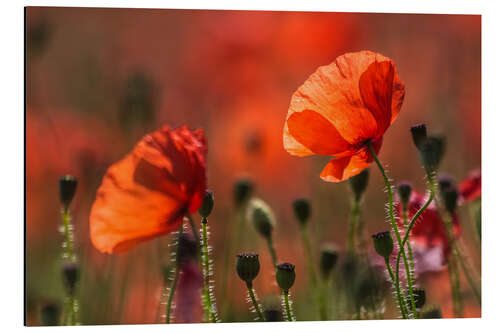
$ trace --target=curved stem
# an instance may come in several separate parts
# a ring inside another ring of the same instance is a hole
[[[466,263],[464,258],[460,255],[461,251],[457,251],[456,255],[457,255],[460,266],[461,266],[468,283],[470,286],[479,305],[481,305],[481,293],[479,289],[475,283],[469,271],[469,265]]]
[[[198,244],[201,244],[200,237],[198,233],[197,229],[195,225],[195,223],[191,215],[192,214],[186,214],[187,217],[191,228],[192,230],[193,235]]]
[[[398,228],[395,221],[394,212],[394,205],[392,187],[390,181],[373,148],[371,141],[368,141],[367,146],[383,177],[386,186],[389,204],[389,215],[391,224],[394,232],[396,236],[399,247],[399,251],[402,255],[405,267],[406,273],[408,276],[409,268],[404,248]],[[396,288],[399,295],[400,295],[399,274],[399,267],[397,264],[396,268],[395,279]],[[401,302],[403,307],[402,311],[406,312],[406,307],[405,303]]]
[[[398,289],[398,283],[396,282],[396,278],[389,262],[389,257],[386,257],[385,260],[386,267],[388,272],[395,287],[397,295],[397,297],[400,309],[403,319],[407,319],[406,311],[405,310],[406,308],[403,302],[401,292],[399,287]]]
[[[253,305],[256,311],[258,317],[260,321],[265,321],[261,308],[258,302],[254,291],[251,283],[247,283],[246,285],[248,290],[249,295],[251,299]]]
[[[268,236],[270,237],[266,237],[266,242],[267,240],[268,247],[271,257],[274,269],[276,269],[277,264],[278,266],[276,251],[272,240],[272,236]]]
[[[408,251],[408,259],[410,264],[410,268],[407,272],[408,294],[409,292],[410,304],[412,309],[413,315],[415,319],[418,319],[418,313],[416,308],[415,299],[413,291],[413,278],[412,274],[413,270],[413,257],[410,243],[409,242],[407,247]],[[407,210],[405,206],[403,209],[403,224],[405,229],[407,229]],[[403,246],[402,250],[404,253],[405,249],[405,245],[403,242]],[[397,268],[399,263],[397,259]],[[399,257],[399,252],[398,254],[398,259]]]

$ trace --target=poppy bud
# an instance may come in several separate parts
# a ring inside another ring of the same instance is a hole
[[[214,203],[214,196],[212,191],[210,190],[206,190],[203,202],[200,208],[199,209],[199,214],[206,219],[211,213],[213,209]]]
[[[410,198],[412,190],[412,185],[408,182],[402,182],[397,185],[397,189],[400,201],[401,201],[402,205],[406,208]]]
[[[68,293],[68,294],[73,295],[75,290],[76,283],[78,282],[79,278],[79,267],[77,263],[72,262],[64,264],[62,269],[63,281],[65,286]]]
[[[199,245],[197,241],[196,241],[191,233],[183,232],[179,234],[178,240],[177,259],[178,264],[183,264],[187,262],[192,259],[196,259],[198,257]]]
[[[423,319],[438,319],[442,318],[442,312],[440,307],[438,306],[433,306],[431,307],[430,307],[424,311],[421,312],[420,318]]]
[[[322,247],[320,257],[320,269],[321,273],[324,278],[327,278],[335,266],[337,262],[338,258],[338,251],[331,245],[326,245]]]
[[[438,176],[438,183],[440,192],[442,192],[448,189],[455,187],[454,182],[455,184],[454,179],[451,175],[442,173],[441,172]]]
[[[277,265],[276,270],[276,280],[279,286],[283,291],[288,292],[289,289],[293,286],[295,279],[295,267],[293,264],[289,263],[281,263]]]
[[[281,309],[281,304],[279,298],[273,295],[267,295],[263,300],[263,314],[266,322],[278,322],[283,321],[283,317]]]
[[[272,211],[270,207],[263,201],[255,198],[256,199],[252,199],[248,207],[248,212],[247,210],[249,220],[251,220],[254,225],[256,229],[263,237],[268,238],[270,237],[275,225],[275,219]]]
[[[281,310],[278,308],[271,308],[267,309],[264,309],[263,313],[264,317],[267,322],[278,322],[283,321],[283,318]]]
[[[297,219],[302,226],[306,225],[311,213],[311,208],[309,200],[305,199],[296,199],[298,200],[294,201],[293,206],[294,212]]]
[[[253,183],[248,179],[240,179],[235,182],[234,187],[234,200],[237,207],[239,207],[248,201],[248,200],[251,196],[254,188]]]
[[[61,314],[60,307],[55,303],[49,303],[44,305],[41,309],[41,320],[42,326],[57,326],[59,325],[59,321],[60,315]]]
[[[248,284],[246,285],[251,285],[253,280],[256,278],[260,270],[259,255],[255,253],[243,253],[237,255],[236,268],[237,273],[240,278]]]
[[[419,125],[412,126],[410,130],[412,135],[413,141],[416,147],[420,150],[422,145],[427,139],[427,132],[426,125],[424,124],[417,124]]]
[[[59,178],[59,187],[60,201],[65,210],[69,207],[69,206],[74,197],[76,190],[78,182],[77,178],[73,176],[69,175],[66,175]]]
[[[421,161],[425,168],[427,172],[435,172],[438,168],[444,154],[445,150],[445,141],[444,137],[433,136],[428,138],[422,145],[420,149],[420,153]]]
[[[420,309],[425,305],[426,301],[426,296],[425,289],[421,288],[416,288],[414,289],[413,290],[413,294],[415,305],[417,309]],[[407,292],[407,302],[409,307],[411,308],[411,301],[409,292]]]
[[[387,258],[392,254],[394,247],[394,245],[392,237],[389,231],[383,231],[372,235],[373,240],[376,253],[385,258]]]
[[[349,179],[349,183],[354,194],[356,202],[360,200],[367,187],[369,179],[369,173],[368,169],[364,169],[363,171],[356,175],[350,178]]]
[[[457,206],[458,198],[458,192],[456,188],[451,188],[445,190],[441,193],[446,210],[450,213],[452,213],[456,210]]]

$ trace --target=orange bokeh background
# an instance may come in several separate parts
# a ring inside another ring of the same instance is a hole
[[[166,124],[204,129],[208,142],[208,186],[214,191],[216,203],[210,223],[216,275],[221,274],[228,231],[235,222],[232,194],[233,182],[241,176],[249,176],[256,183],[256,195],[270,203],[277,216],[276,239],[278,256],[297,265],[297,282],[293,292],[299,297],[307,292],[307,275],[297,226],[291,210],[291,202],[298,197],[311,197],[313,208],[312,233],[315,247],[324,242],[335,242],[341,249],[345,248],[351,191],[346,183],[336,184],[322,182],[318,174],[329,159],[322,157],[296,158],[283,151],[282,131],[291,95],[318,66],[328,64],[343,53],[370,49],[393,59],[406,86],[406,95],[400,115],[385,135],[380,157],[394,181],[409,180],[422,192],[425,188],[423,172],[409,134],[409,126],[425,122],[431,132],[445,134],[448,144],[442,169],[460,181],[472,170],[481,166],[481,17],[469,15],[433,15],[180,10],[113,9],[28,7],[26,11],[27,68],[26,89],[26,210],[27,300],[28,324],[39,324],[38,308],[47,299],[62,299],[58,265],[61,240],[57,181],[60,175],[68,173],[79,177],[78,191],[72,207],[77,247],[84,269],[82,280],[82,321],[86,324],[155,323],[161,287],[161,264],[168,262],[168,236],[143,244],[125,254],[111,256],[98,253],[89,242],[88,215],[96,190],[107,167],[124,156],[143,135]],[[374,233],[385,227],[383,181],[374,168],[362,210],[368,233]],[[447,273],[442,272],[423,277],[429,302],[441,305],[445,316],[452,315]],[[245,245],[261,254],[263,269],[255,288],[263,295],[276,291],[264,242],[253,231]],[[230,265],[230,297],[242,314],[237,320],[249,320],[244,287]],[[464,244],[470,245],[472,258],[479,267],[480,250],[470,230],[474,230],[466,208],[461,208]],[[480,312],[464,282],[467,316],[480,316]],[[100,293],[101,301],[96,306],[91,296]],[[217,279],[216,294],[226,287]]]

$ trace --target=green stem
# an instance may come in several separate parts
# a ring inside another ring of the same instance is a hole
[[[178,263],[176,263],[176,267],[174,273],[174,278],[172,282],[172,284],[170,288],[167,300],[166,309],[166,324],[170,324],[171,311],[171,307],[176,288],[179,276],[180,271],[178,265]]]
[[[265,321],[261,308],[258,302],[256,297],[251,283],[247,283],[246,285],[248,290],[249,295],[251,299],[253,306],[255,309],[259,320],[261,321]]]
[[[405,310],[406,308],[403,302],[401,292],[399,287],[399,283],[397,282],[389,261],[389,257],[386,257],[385,260],[386,267],[389,274],[396,290],[398,302],[403,319],[407,319],[407,315]]]
[[[352,205],[351,214],[349,222],[348,246],[348,250],[349,254],[354,255],[355,255],[355,241],[356,235],[357,223],[359,219],[359,201],[355,199]]]
[[[268,236],[270,237],[266,237],[266,242],[267,240],[268,247],[271,257],[274,269],[276,269],[277,264],[278,266],[276,251],[272,240],[272,236]]]
[[[404,248],[398,228],[395,221],[394,212],[394,205],[392,187],[390,181],[373,148],[371,141],[368,141],[367,145],[370,151],[372,156],[378,167],[383,177],[386,186],[389,204],[389,215],[391,224],[397,239],[400,251],[398,252],[402,254],[404,264],[405,266],[406,274],[408,277],[409,268]],[[400,290],[399,277],[399,267],[397,264],[396,268],[395,279],[396,288],[399,296],[401,294]],[[406,307],[405,303],[401,302],[403,307],[402,311],[406,312]]]
[[[210,262],[208,246],[207,218],[202,217],[202,254],[203,266],[204,284],[203,291],[204,289],[206,307],[205,310],[208,314],[211,322],[215,323],[218,319],[218,316],[212,301],[214,297],[211,291],[210,284]]]
[[[199,233],[198,235],[197,227],[196,229],[195,223],[191,215],[189,214],[185,215],[187,216],[190,226],[192,230],[193,235],[198,244],[200,244],[201,243]]]
[[[407,245],[408,253],[408,259],[410,264],[410,268],[407,272],[408,294],[409,292],[410,302],[413,313],[413,317],[418,320],[418,313],[416,308],[413,290],[413,275],[412,273],[414,268],[412,251],[410,242],[409,241]],[[406,231],[407,228],[407,211],[406,207],[403,207],[403,224]],[[403,244],[403,251],[405,250],[404,243]]]
[[[71,222],[71,217],[70,212],[68,207],[62,209],[61,213],[62,217],[63,229],[64,240],[63,247],[63,259],[70,262],[75,263],[77,262],[76,254],[74,252],[74,243],[73,226]],[[78,325],[78,302],[77,298],[73,295],[68,294],[66,299],[65,312],[63,318],[63,323],[68,326]]]
[[[455,242],[455,238],[453,234],[453,227],[450,213],[445,213],[443,217],[444,222],[447,236],[451,250],[451,252],[448,265],[448,269],[450,277],[450,282],[452,286],[453,307],[455,316],[458,317],[463,317],[463,303],[461,295],[460,280],[457,263],[459,257]]]
[[[282,293],[283,299],[283,303],[285,308],[286,318],[287,316],[287,321],[296,321],[291,307],[289,296],[289,291],[287,290],[283,290]]]
[[[475,283],[470,273],[469,269],[470,265],[467,264],[464,257],[460,255],[461,251],[457,251],[456,255],[458,258],[459,263],[466,278],[468,283],[470,286],[477,301],[480,306],[481,304],[481,293],[479,289]],[[458,244],[456,244],[457,249],[458,248]]]
[[[318,287],[316,272],[313,264],[314,262],[312,254],[310,242],[308,232],[307,234],[307,229],[305,225],[301,225],[300,229],[301,233],[304,250],[307,263],[309,277],[315,298],[318,305],[320,320],[326,320],[327,315],[327,311],[321,296]]]

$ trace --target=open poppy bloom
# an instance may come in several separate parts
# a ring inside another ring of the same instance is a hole
[[[422,246],[430,248],[438,246],[442,247],[443,260],[446,260],[451,252],[451,249],[446,232],[445,226],[434,201],[422,212],[411,231],[410,237],[412,241]],[[427,199],[426,196],[415,191],[412,191],[408,204],[408,219],[410,220],[425,203]],[[452,217],[453,231],[454,236],[456,237],[461,233],[461,228],[456,214],[454,213]],[[396,202],[396,214],[401,218],[398,218],[398,223],[401,228],[403,224],[402,215],[402,206],[400,202]]]
[[[348,53],[339,57],[330,65],[319,67],[293,95],[285,123],[283,137],[284,147],[290,154],[298,156],[319,155],[335,156],[325,167],[321,173],[321,178],[326,181],[333,182],[343,181],[359,173],[370,165],[373,159],[366,144],[371,141],[376,154],[380,150],[383,134],[396,118],[401,108],[405,93],[404,83],[400,79],[393,61],[385,56],[369,51],[363,51],[355,53]]]
[[[202,130],[191,131],[185,126],[175,129],[165,127],[144,136],[131,153],[108,169],[98,190],[96,199],[92,207],[90,217],[90,234],[93,245],[101,252],[110,253],[125,251],[138,243],[170,232],[179,227],[186,213],[197,211],[202,203],[206,187],[205,161],[206,157],[206,144]]]
[[[481,169],[471,171],[467,178],[460,183],[459,190],[461,201],[466,202],[472,202],[481,197]]]

